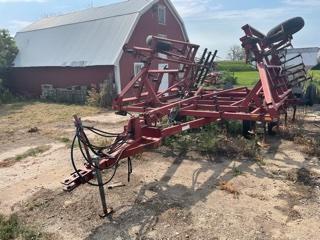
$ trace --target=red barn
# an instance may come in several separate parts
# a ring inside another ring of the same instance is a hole
[[[114,82],[115,89],[118,93],[140,68],[142,64],[126,54],[122,50],[123,45],[127,43],[129,47],[135,46],[146,46],[146,36],[154,35],[181,40],[188,41],[188,37],[182,20],[170,0],[131,0],[101,7],[92,8],[63,15],[45,18],[32,24],[16,34],[15,38],[19,51],[14,63],[11,73],[10,87],[16,92],[37,97],[41,96],[41,84],[49,84],[56,88],[65,88],[77,85],[86,86],[93,84],[97,85],[108,79]],[[165,62],[158,62],[159,68],[163,68]]]

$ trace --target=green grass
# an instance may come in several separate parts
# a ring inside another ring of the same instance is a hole
[[[234,72],[234,76],[237,77],[237,85],[240,86],[246,86],[251,87],[255,85],[259,78],[259,75],[257,71],[248,71],[244,72]],[[313,80],[320,90],[320,70],[311,70],[310,72],[313,77]]]
[[[217,64],[217,70],[220,71],[228,71],[232,72],[245,71],[254,71],[254,69],[251,65],[247,64],[243,61],[219,61]]]
[[[320,80],[320,70],[312,70],[310,71],[314,78],[315,79]]]
[[[19,154],[14,157],[8,158],[0,162],[0,168],[7,167],[9,167],[13,165],[17,162],[28,157],[34,157],[49,150],[51,146],[47,145],[43,145],[33,148],[32,148],[21,154]]]
[[[245,72],[234,72],[234,75],[237,79],[237,86],[244,86],[253,87],[255,84],[259,79],[259,75],[257,71],[247,71]],[[318,87],[320,90],[320,70],[311,70],[310,72],[313,77],[313,80],[314,82]]]
[[[43,235],[40,233],[23,225],[16,215],[11,215],[11,216],[7,218],[4,216],[0,214],[0,239],[2,240],[21,239],[30,240],[43,239]]]
[[[234,75],[237,79],[237,84],[235,85],[240,86],[253,87],[259,79],[259,75],[257,71],[247,71],[245,72],[234,72]]]
[[[44,146],[39,146],[35,148],[32,148],[23,153],[16,156],[15,159],[16,160],[18,161],[26,158],[30,156],[33,157],[34,157],[49,150],[50,148],[50,146],[48,145],[42,145]]]
[[[61,137],[57,137],[56,140],[66,144],[70,144],[72,142],[70,138],[63,136]]]

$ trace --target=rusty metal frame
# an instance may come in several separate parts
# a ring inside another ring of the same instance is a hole
[[[212,89],[207,89],[201,86],[196,88],[196,70],[202,67],[201,62],[197,61],[196,56],[199,46],[194,44],[152,36],[152,42],[148,48],[135,47],[131,49],[124,47],[125,51],[143,60],[145,65],[139,73],[131,80],[114,101],[113,109],[121,113],[134,112],[138,114],[130,119],[123,132],[117,138],[122,140],[123,144],[115,149],[111,148],[105,153],[105,157],[100,160],[100,169],[106,169],[123,159],[145,151],[146,149],[158,147],[164,138],[194,128],[198,128],[219,120],[243,120],[267,122],[277,121],[282,113],[290,106],[295,106],[298,102],[292,93],[290,83],[283,71],[279,51],[291,45],[292,35],[276,44],[267,42],[264,35],[249,25],[242,26],[246,35],[240,39],[248,57],[254,58],[260,79],[252,89],[241,87],[224,90]],[[87,164],[85,169],[78,170],[64,181],[65,190],[70,191],[76,187],[94,178],[95,169]],[[158,123],[175,109],[181,118],[188,116],[188,120],[178,121],[170,126],[164,127]],[[174,68],[161,70],[152,69],[152,63],[156,60],[164,60],[171,63],[184,65],[181,69]],[[163,74],[170,74],[173,84],[165,91],[159,92],[159,88]],[[167,50],[159,50],[159,44],[166,46]],[[76,125],[81,125],[81,121],[76,117]],[[164,54],[166,58],[161,57],[159,53]],[[179,77],[179,73],[184,77]]]

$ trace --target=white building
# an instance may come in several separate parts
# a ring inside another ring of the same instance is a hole
[[[308,70],[317,65],[320,63],[320,48],[316,47],[311,47],[309,48],[294,48],[285,50],[287,51],[287,53],[286,58],[289,59],[296,56],[296,55],[301,54],[303,61],[307,69]],[[299,64],[301,61],[302,60],[298,58],[293,61],[290,62],[290,65]]]

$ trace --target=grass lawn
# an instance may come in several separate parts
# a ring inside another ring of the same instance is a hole
[[[243,72],[234,72],[234,76],[237,77],[237,86],[242,86],[253,87],[256,82],[258,81],[259,77],[258,72],[256,71],[247,71]],[[316,85],[317,85],[319,90],[320,90],[320,70],[311,70],[310,72]]]
[[[244,72],[234,72],[234,75],[237,79],[237,86],[242,86],[253,87],[258,80],[259,78],[258,72],[256,71],[246,71]]]

